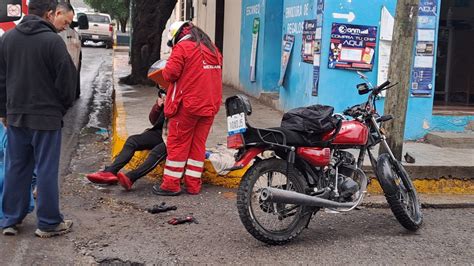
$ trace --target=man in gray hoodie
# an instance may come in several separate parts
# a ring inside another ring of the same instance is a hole
[[[58,179],[61,139],[62,118],[74,102],[77,76],[77,72],[65,45],[53,24],[57,0],[29,0],[28,14],[15,28],[4,34],[0,40],[0,116],[7,127],[7,147],[3,205],[4,219],[1,224],[4,235],[16,235],[18,231],[17,225],[21,223],[28,212],[31,182],[34,170],[37,176],[37,208],[38,228],[34,234],[40,237],[50,237],[67,233],[71,230],[72,221],[64,220],[59,208],[59,190]]]

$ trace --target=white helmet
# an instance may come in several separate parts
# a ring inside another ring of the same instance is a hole
[[[190,23],[190,21],[177,21],[173,23],[172,23],[169,29],[168,36],[168,40],[167,44],[169,47],[173,47],[176,43],[176,39],[184,26]]]

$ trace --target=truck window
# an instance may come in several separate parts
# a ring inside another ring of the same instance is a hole
[[[102,23],[109,24],[110,22],[109,18],[106,16],[99,15],[93,14],[87,14],[88,19],[90,23]]]

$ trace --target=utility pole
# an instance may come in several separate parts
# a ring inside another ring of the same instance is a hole
[[[393,115],[394,119],[386,123],[384,126],[387,131],[387,141],[395,157],[400,161],[402,157],[402,153],[407,109],[408,98],[411,86],[411,68],[413,61],[413,52],[417,21],[419,6],[419,0],[397,0],[395,23],[394,28],[388,77],[391,82],[399,82],[399,85],[387,91],[384,108],[384,113]],[[384,149],[381,145],[380,153],[384,153]]]

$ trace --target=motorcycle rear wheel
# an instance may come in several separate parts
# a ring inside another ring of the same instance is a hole
[[[402,226],[411,231],[417,231],[421,227],[423,220],[423,216],[421,210],[421,208],[415,188],[411,179],[401,163],[392,161],[392,167],[393,173],[398,176],[394,181],[399,190],[393,195],[386,195],[387,201],[395,217]]]
[[[290,204],[265,203],[260,198],[261,190],[268,186],[304,193],[307,185],[301,173],[296,169],[288,170],[286,161],[275,158],[270,159],[257,162],[248,170],[242,178],[238,191],[237,200],[237,206],[240,218],[247,231],[254,237],[259,240],[268,244],[275,245],[281,245],[287,243],[299,235],[309,222],[311,218],[312,212],[308,207]]]

